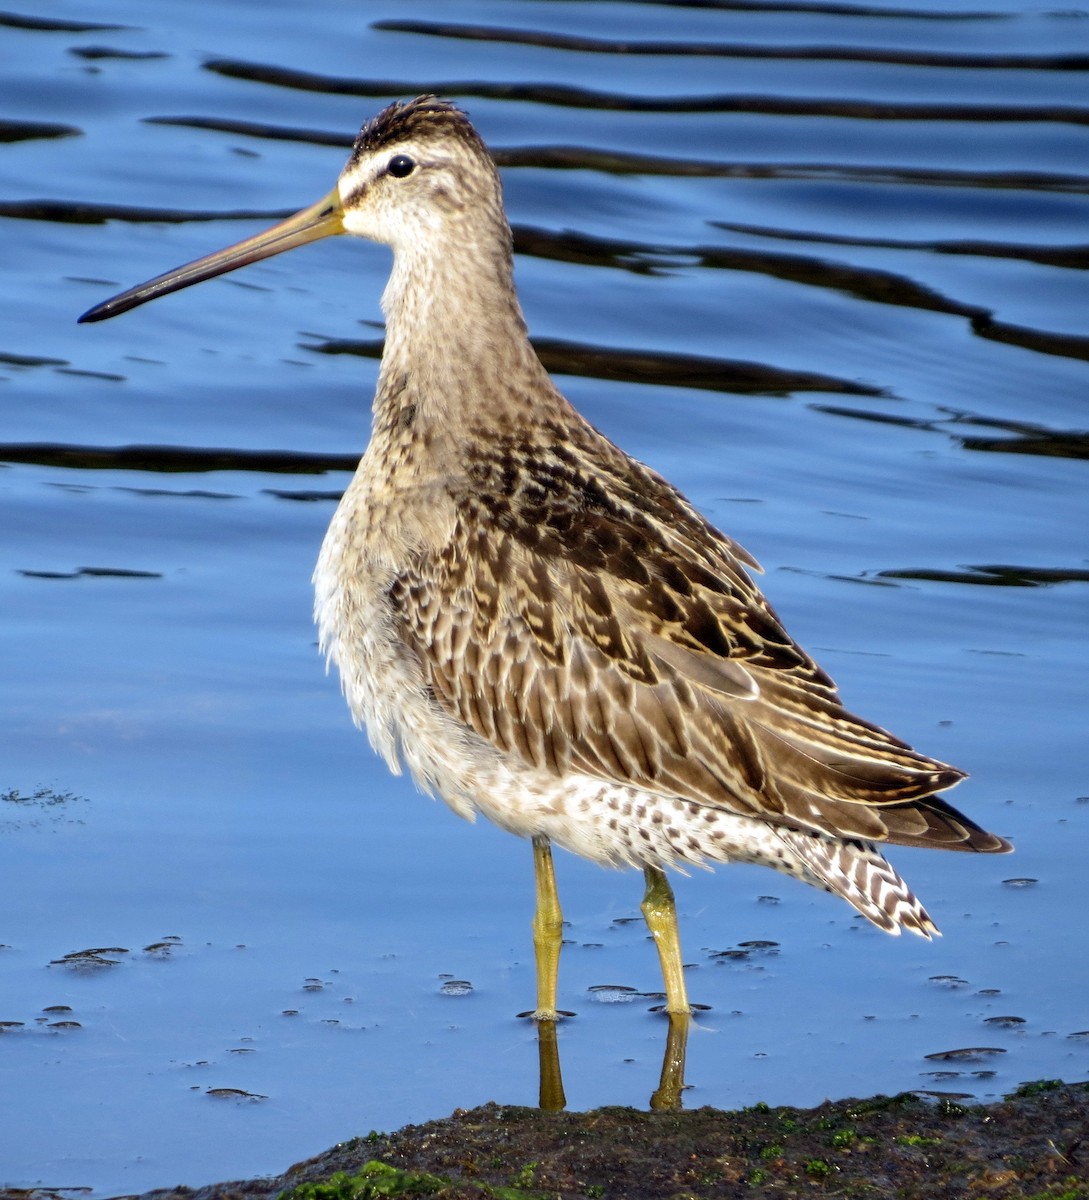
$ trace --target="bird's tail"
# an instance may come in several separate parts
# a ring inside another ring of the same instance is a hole
[[[806,881],[843,898],[876,926],[897,937],[904,929],[928,939],[941,934],[919,901],[898,873],[873,844],[856,840],[845,840],[781,828],[775,831],[786,844],[792,855],[810,877]]]

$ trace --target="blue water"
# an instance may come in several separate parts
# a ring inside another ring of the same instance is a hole
[[[0,1184],[91,1187],[100,1195],[277,1171],[335,1141],[491,1100],[531,1105],[537,1091],[535,1031],[513,1015],[533,1004],[530,849],[491,828],[462,824],[374,759],[316,655],[308,576],[346,471],[290,474],[246,464],[240,449],[350,458],[366,444],[375,360],[317,352],[328,339],[375,339],[388,252],[339,238],[169,298],[104,325],[75,327],[75,315],[115,291],[241,237],[324,193],[340,170],[344,141],[387,100],[439,88],[466,105],[503,166],[522,300],[535,338],[723,361],[723,387],[563,373],[562,389],[606,433],[664,473],[765,564],[765,588],[794,633],[836,677],[851,707],[971,773],[955,802],[1018,846],[1012,858],[893,854],[946,936],[931,945],[865,928],[841,902],[754,867],[676,880],[692,999],[711,1005],[690,1038],[687,1103],[732,1106],[920,1088],[987,1099],[1032,1078],[1089,1076],[1087,688],[1089,665],[1089,177],[1088,22],[1039,4],[885,6],[888,16],[613,3],[157,3],[52,4],[49,20],[118,25],[89,31],[1,26],[3,118],[23,131],[0,145],[2,500],[0,639]],[[592,986],[659,987],[657,960],[636,917],[642,880],[558,858],[569,940],[562,967],[560,1047],[570,1108],[645,1103],[656,1084],[666,1029],[645,999],[607,1005]],[[376,20],[448,22],[632,41],[859,49],[869,60],[622,54],[374,29]],[[360,80],[367,95],[340,95],[206,69],[209,58]],[[822,378],[749,392],[730,385],[729,359]],[[495,84],[585,89],[579,103],[489,93]],[[919,60],[919,55],[1040,56],[1041,62],[997,68]],[[136,444],[194,451],[178,470],[116,451]],[[729,96],[791,101],[785,111],[701,111]],[[737,959],[712,956],[756,938],[779,944]],[[925,1057],[970,1046],[995,1050],[972,1061]],[[106,221],[76,223],[73,205],[99,205]],[[29,122],[71,126],[69,137],[25,128]],[[119,206],[184,218],[143,222]],[[219,129],[146,120],[210,118]],[[286,138],[222,127],[243,120]],[[92,948],[113,965],[65,957]],[[1080,53],[1079,70],[1045,61]]]

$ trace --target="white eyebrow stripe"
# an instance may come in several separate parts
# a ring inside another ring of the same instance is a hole
[[[372,184],[384,168],[376,170],[373,160],[348,165],[338,180],[338,188],[342,203],[346,203],[350,198],[365,190]]]

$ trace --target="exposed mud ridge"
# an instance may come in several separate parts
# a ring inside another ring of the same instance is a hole
[[[1003,1101],[978,1106],[913,1095],[827,1102],[814,1109],[757,1106],[734,1113],[704,1107],[690,1112],[653,1113],[618,1107],[566,1114],[492,1104],[390,1134],[369,1133],[294,1166],[278,1178],[149,1192],[140,1200],[274,1200],[366,1200],[380,1196],[429,1195],[449,1200],[527,1200],[589,1197],[640,1200],[749,1197],[788,1198],[813,1196],[930,1200],[966,1197],[1005,1200],[1089,1200],[1089,1085],[1045,1081],[1024,1086]]]

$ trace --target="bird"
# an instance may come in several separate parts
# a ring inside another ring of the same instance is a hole
[[[563,921],[552,859],[553,844],[602,865],[642,869],[646,886],[641,907],[659,955],[668,1014],[690,1014],[670,870],[735,862],[759,863],[840,897],[880,929],[931,938],[938,928],[882,850],[888,844],[1001,854],[1012,845],[962,814],[941,795],[965,776],[848,710],[830,676],[792,638],[754,580],[760,565],[657,472],[628,455],[589,423],[560,393],[532,347],[514,286],[512,237],[496,165],[466,113],[449,100],[429,95],[391,104],[363,125],[335,187],[319,201],[263,233],[134,287],[86,311],[82,323],[112,317],[162,295],[323,237],[347,233],[392,246],[393,264],[382,298],[386,330],[368,443],[324,537],[313,578],[320,647],[337,669],[350,712],[395,774],[406,767],[418,786],[470,821],[480,815],[532,843],[537,1007],[524,1015],[555,1022]]]

